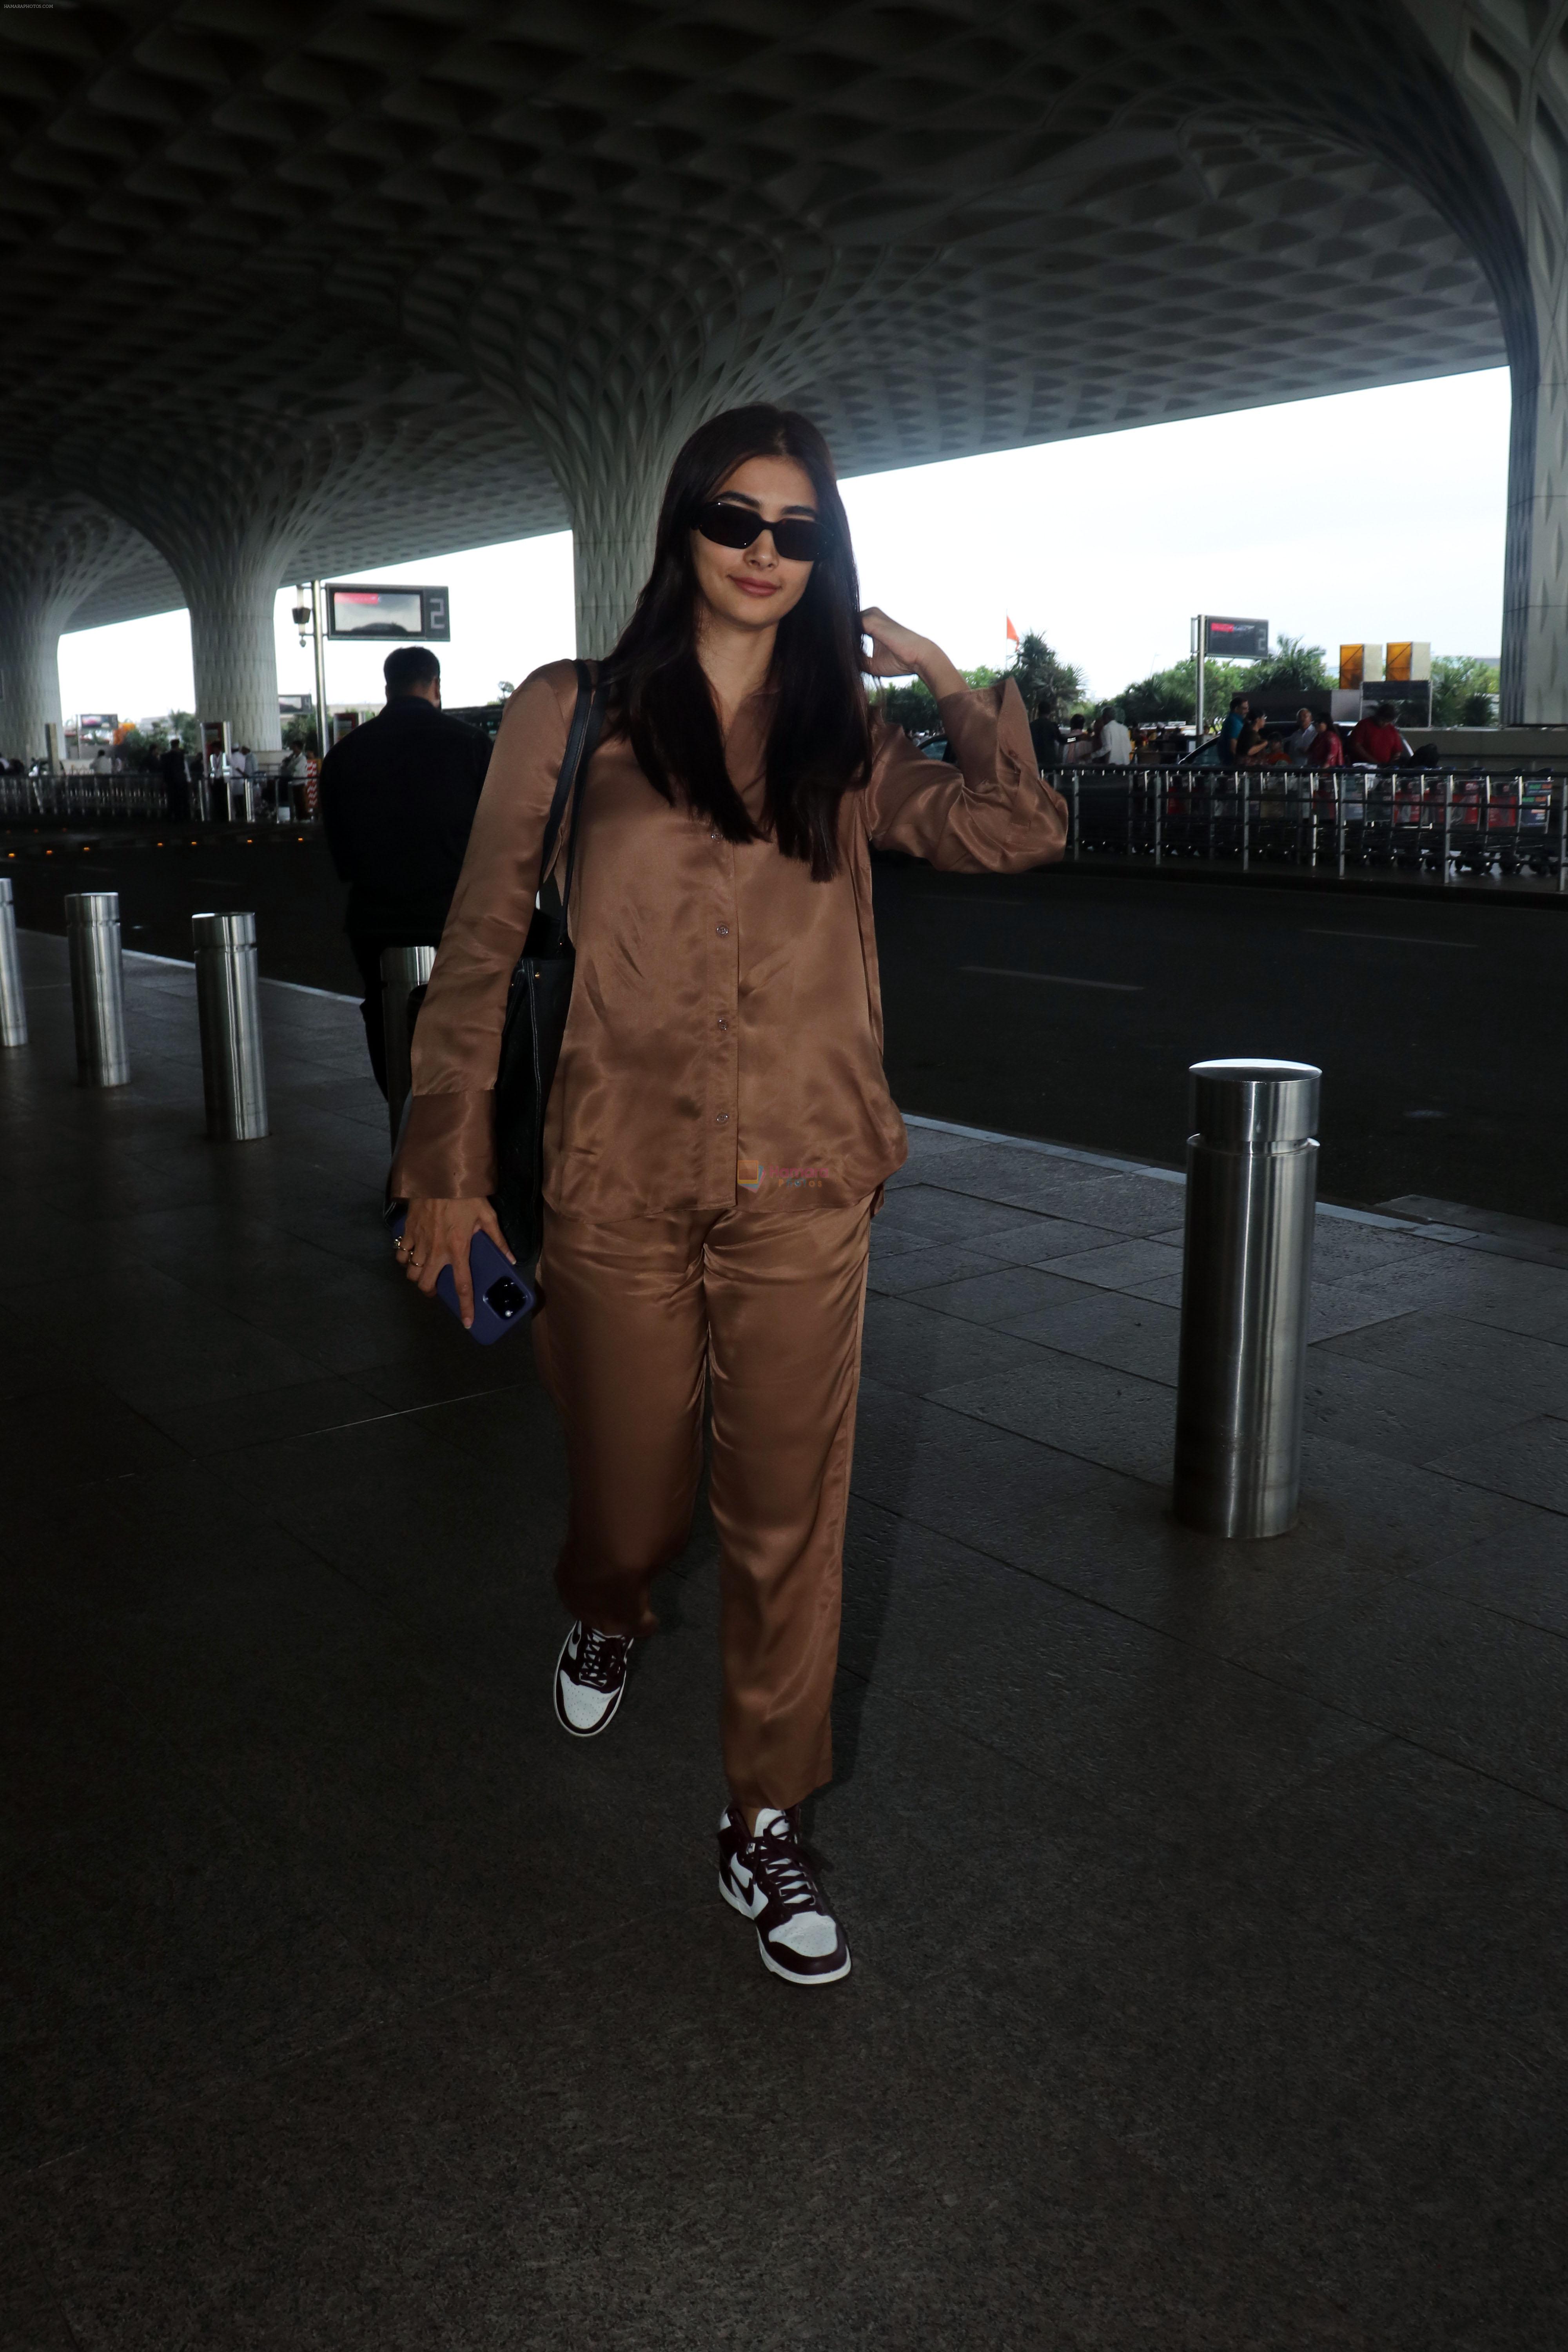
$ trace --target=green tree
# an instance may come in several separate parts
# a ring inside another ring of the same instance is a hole
[[[984,664],[961,673],[968,686],[977,690],[995,685],[1003,677],[1015,678],[1030,719],[1081,705],[1087,690],[1080,670],[1060,659],[1039,634],[1029,632],[1020,641],[1017,657],[1005,672]],[[921,679],[884,685],[874,692],[874,706],[880,715],[915,735],[935,731],[940,724],[936,701]]]
[[[1299,638],[1282,633],[1275,653],[1247,667],[1242,691],[1250,688],[1261,693],[1286,691],[1296,692],[1328,691],[1333,683],[1328,673],[1324,647],[1306,645]]]
[[[1498,662],[1479,656],[1435,656],[1432,666],[1433,678],[1432,710],[1435,726],[1489,726],[1495,723],[1500,677]]]
[[[168,746],[171,735],[177,736],[187,753],[199,748],[199,727],[194,712],[173,711],[165,718],[153,718],[126,730],[116,750],[131,770],[153,768]]]
[[[318,750],[318,732],[314,711],[292,713],[284,722],[281,730],[283,745],[287,750],[302,751],[310,756],[315,756]]]
[[[915,735],[935,731],[940,725],[937,701],[922,680],[917,678],[905,682],[891,682],[874,690],[873,708],[884,718]],[[994,683],[1001,674],[994,668],[984,666],[960,673],[972,688],[981,688]]]
[[[1206,660],[1205,667],[1205,726],[1215,725],[1237,693],[1327,692],[1331,683],[1326,666],[1325,649],[1284,634],[1274,654],[1251,664]],[[1116,700],[1119,715],[1129,723],[1195,719],[1196,660],[1190,655],[1186,659],[1130,685]]]
[[[936,701],[921,680],[888,684],[873,693],[873,707],[878,714],[913,735],[933,732],[938,724]]]
[[[1028,718],[1051,717],[1081,704],[1087,696],[1087,684],[1079,668],[1059,657],[1039,633],[1026,630],[1021,637],[1009,673],[1017,685]]]
[[[1124,720],[1137,725],[1163,719],[1191,721],[1195,718],[1196,658],[1191,657],[1131,684],[1116,699],[1114,707]],[[1210,660],[1205,663],[1205,722],[1217,722],[1233,694],[1246,691],[1250,673],[1245,665]]]

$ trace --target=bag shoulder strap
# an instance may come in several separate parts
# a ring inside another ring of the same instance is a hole
[[[580,659],[575,664],[578,683],[575,704],[543,836],[539,874],[540,892],[552,866],[563,822],[571,805],[573,817],[568,841],[566,872],[560,896],[560,913],[556,928],[559,945],[564,943],[567,930],[567,915],[578,839],[581,789],[603,725],[604,705],[593,666]]]

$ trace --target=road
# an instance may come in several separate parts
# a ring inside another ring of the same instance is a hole
[[[1049,871],[1015,877],[940,876],[918,866],[879,865],[874,884],[891,1084],[902,1108],[930,1116],[1179,1165],[1185,1150],[1187,1066],[1209,1055],[1265,1055],[1313,1061],[1323,1068],[1321,1190],[1324,1199],[1366,1205],[1413,1192],[1568,1223],[1568,1101],[1565,1097],[1563,969],[1568,958],[1568,914],[1552,907],[1482,905]]]
[[[1177,1165],[1184,1156],[1186,1067],[1207,1055],[1261,1054],[1312,1060],[1324,1069],[1320,1191],[1326,1199],[1363,1205],[1414,1193],[1568,1223],[1568,1120],[1563,1043],[1568,909],[1550,903],[1491,904],[1094,875],[1060,867],[1018,877],[943,877],[919,866],[879,862],[874,880],[890,1077],[897,1100],[910,1112]],[[23,925],[60,930],[66,889],[119,888],[126,946],[188,957],[190,913],[203,907],[255,908],[264,973],[335,990],[352,991],[355,974],[340,930],[342,897],[321,842],[260,831],[253,845],[98,846],[7,859]]]

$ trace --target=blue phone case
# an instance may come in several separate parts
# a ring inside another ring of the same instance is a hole
[[[527,1322],[538,1305],[538,1291],[521,1267],[511,1264],[482,1230],[472,1236],[469,1252],[469,1266],[474,1296],[474,1319],[468,1335],[482,1345],[493,1344]],[[452,1269],[447,1265],[438,1276],[435,1293],[455,1317],[461,1317]],[[405,1219],[400,1217],[393,1227],[395,1239],[402,1235]]]

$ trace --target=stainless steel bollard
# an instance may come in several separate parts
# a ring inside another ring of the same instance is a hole
[[[65,898],[69,965],[79,1083],[107,1087],[128,1084],[131,1073],[125,1036],[119,899],[116,892],[68,894]]]
[[[268,1133],[264,1055],[259,1012],[255,914],[247,912],[226,913],[197,913],[192,920],[207,1129],[212,1139],[231,1141],[258,1140]]]
[[[1319,1068],[1296,1062],[1238,1059],[1203,1062],[1191,1068],[1193,1133],[1189,1139],[1174,1486],[1174,1516],[1185,1525],[1227,1538],[1262,1538],[1284,1533],[1298,1515],[1306,1344],[1318,1149]]]
[[[390,1129],[394,1146],[397,1142],[404,1109],[411,1087],[411,1024],[408,1002],[413,992],[429,981],[437,950],[428,945],[386,947],[381,954],[383,1015]]]
[[[27,1043],[27,1022],[18,951],[12,878],[0,876],[0,1047],[17,1047]]]

